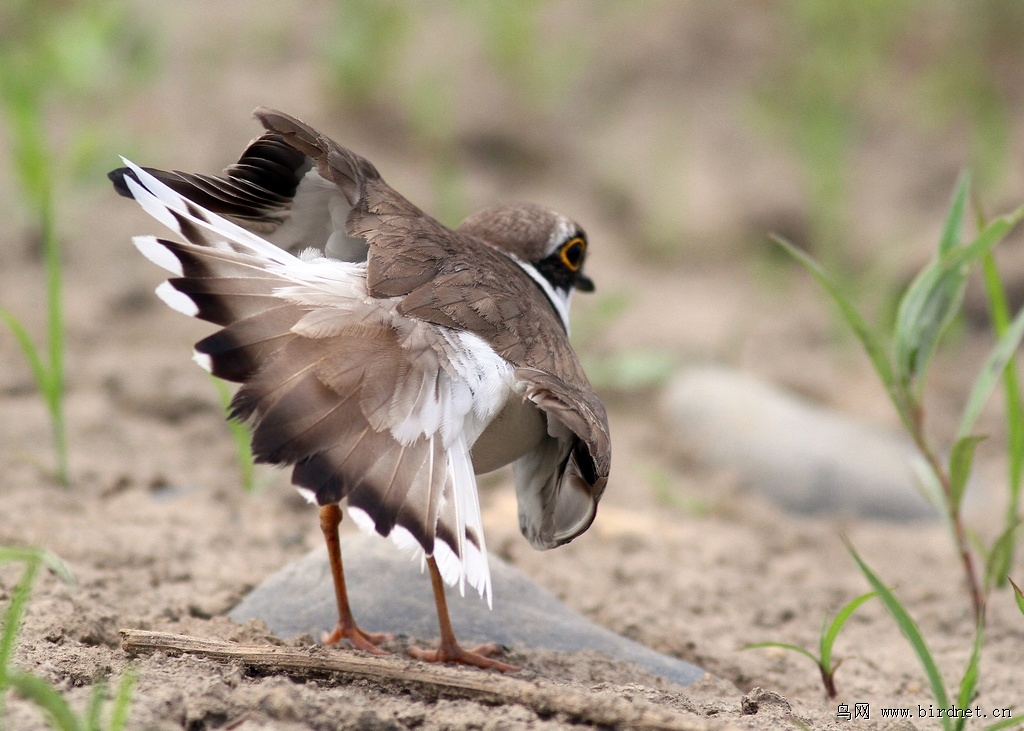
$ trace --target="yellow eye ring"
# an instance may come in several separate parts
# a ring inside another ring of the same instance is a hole
[[[574,237],[563,245],[559,252],[560,258],[562,262],[570,271],[575,272],[579,270],[583,261],[583,256],[586,247],[586,243],[584,239],[580,237]]]

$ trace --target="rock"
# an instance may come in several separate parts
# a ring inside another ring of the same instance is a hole
[[[840,514],[895,520],[933,518],[937,512],[919,492],[911,464],[917,453],[908,437],[899,432],[862,423],[838,412],[817,406],[750,376],[719,367],[699,367],[678,375],[668,387],[664,412],[674,430],[674,439],[700,463],[711,468],[735,470],[744,486],[767,496],[786,510],[810,514]]]
[[[773,691],[766,690],[760,687],[756,687],[741,698],[741,715],[754,715],[758,714],[787,716],[793,713],[790,703],[781,695]]]
[[[449,589],[449,608],[455,632],[463,646],[492,641],[511,647],[542,648],[571,653],[590,648],[616,659],[628,661],[680,685],[688,685],[707,675],[705,671],[684,661],[661,654],[599,626],[560,602],[556,597],[495,556],[490,556],[494,602],[493,611],[474,592],[461,599]],[[342,550],[349,598],[357,618],[367,630],[391,632],[426,638],[438,637],[436,613],[429,578],[408,555],[396,549],[387,539],[365,535],[344,536]],[[318,549],[284,567],[257,587],[228,614],[236,623],[260,618],[279,637],[288,638],[305,633],[318,638],[335,626],[337,615],[326,549]]]

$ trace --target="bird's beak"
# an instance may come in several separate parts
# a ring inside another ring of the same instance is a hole
[[[595,285],[592,279],[581,273],[577,273],[575,283],[574,285],[577,290],[584,292],[595,292]]]

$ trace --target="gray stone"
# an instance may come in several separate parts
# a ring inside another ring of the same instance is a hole
[[[649,672],[686,686],[707,675],[704,670],[678,659],[663,655],[599,626],[568,607],[499,558],[490,556],[494,602],[493,610],[469,588],[465,599],[449,589],[449,607],[455,633],[464,647],[483,642],[496,642],[510,647],[543,648],[569,653],[591,648],[612,658],[633,662]],[[425,638],[436,638],[439,630],[429,578],[418,565],[388,541],[375,536],[353,535],[342,538],[342,550],[348,591],[354,614],[368,631],[383,631]],[[330,572],[325,549],[316,550],[291,563],[264,581],[232,610],[229,616],[238,623],[260,618],[281,639],[305,633],[318,638],[335,626],[337,615]]]
[[[753,377],[720,367],[699,367],[678,375],[668,387],[664,410],[674,430],[673,438],[700,463],[711,468],[735,470],[744,486],[765,495],[785,509],[799,513],[848,515],[896,520],[909,520],[936,517],[936,512],[918,490],[912,464],[917,454],[909,438],[900,432],[862,423],[838,412],[817,406]]]

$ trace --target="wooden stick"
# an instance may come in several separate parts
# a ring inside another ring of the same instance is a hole
[[[630,700],[572,689],[547,681],[528,681],[493,673],[441,665],[430,665],[399,656],[374,657],[323,647],[304,649],[267,645],[242,645],[225,641],[141,630],[121,630],[123,650],[130,655],[160,652],[174,655],[187,654],[223,662],[236,662],[262,673],[307,676],[339,675],[343,677],[375,680],[400,691],[414,690],[431,698],[463,698],[490,705],[519,704],[543,715],[563,714],[571,720],[609,727],[625,727],[655,731],[707,731],[712,728],[707,721],[660,708],[640,699]]]

